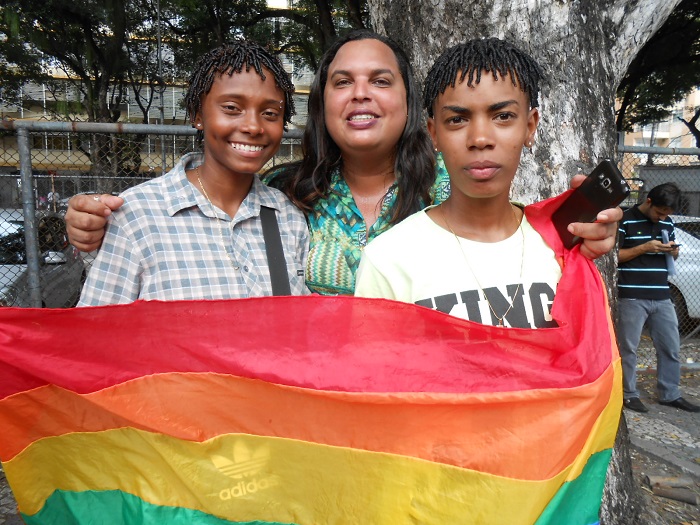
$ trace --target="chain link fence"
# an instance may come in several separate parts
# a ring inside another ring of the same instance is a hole
[[[196,131],[188,126],[42,122],[23,122],[2,122],[0,129],[0,306],[72,307],[77,302],[84,279],[95,254],[81,254],[68,244],[63,219],[70,197],[80,193],[109,193],[117,195],[126,189],[169,171],[184,154],[199,150]],[[301,131],[293,130],[285,134],[278,152],[265,169],[300,158]]]
[[[680,206],[673,217],[676,227],[676,242],[682,244],[678,258],[675,263],[677,274],[669,278],[673,302],[676,308],[681,336],[681,364],[700,364],[700,149],[682,149],[620,146],[619,167],[632,189],[630,197],[622,206],[627,207],[644,202],[649,191],[657,185],[668,182],[676,183],[682,191]],[[639,350],[639,367],[644,368],[656,368],[656,356],[652,341],[645,330]]]

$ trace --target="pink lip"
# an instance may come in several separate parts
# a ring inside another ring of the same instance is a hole
[[[370,128],[375,125],[378,121],[380,117],[375,113],[371,111],[367,110],[358,109],[351,112],[346,116],[346,122],[351,128],[360,130]],[[364,119],[360,120],[352,120],[352,118],[360,115],[367,115],[373,117],[373,118]]]
[[[481,180],[487,180],[493,177],[496,172],[500,167],[498,164],[486,161],[482,161],[478,162],[475,162],[465,167],[465,169],[474,179]]]

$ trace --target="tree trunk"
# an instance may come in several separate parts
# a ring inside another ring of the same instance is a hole
[[[541,117],[533,156],[524,155],[521,172],[514,185],[515,195],[525,202],[533,202],[559,193],[568,187],[568,181],[574,174],[590,170],[599,158],[612,156],[615,148],[614,99],[617,86],[635,55],[662,24],[680,0],[601,0],[594,2],[564,2],[556,0],[502,0],[465,2],[461,0],[368,0],[372,27],[396,40],[408,54],[419,78],[423,79],[430,65],[445,47],[470,38],[494,36],[511,40],[533,56],[546,71],[546,79],[542,82]]]
[[[621,418],[619,429],[614,447],[603,496],[603,504],[601,508],[600,516],[602,525],[636,525],[644,522],[644,500],[641,492],[634,484],[632,476],[632,466],[629,451],[629,435],[624,414]]]
[[[601,158],[614,156],[616,144],[615,135],[614,104],[616,89],[633,58],[663,23],[680,0],[609,0],[570,2],[555,0],[501,0],[465,2],[461,0],[368,0],[372,27],[396,40],[408,53],[419,79],[423,79],[435,58],[448,46],[467,39],[494,36],[510,40],[532,55],[545,70],[541,100],[541,117],[533,155],[525,154],[513,186],[513,198],[527,204],[563,192],[573,174],[589,171]],[[639,519],[641,505],[635,494],[628,452],[629,438],[623,421],[611,463],[601,516],[606,525],[637,524]],[[614,256],[607,256],[599,266],[607,280],[609,291],[614,291]]]
[[[336,36],[335,25],[333,19],[331,3],[327,0],[315,0],[316,7],[319,15],[319,26],[320,31],[319,33],[321,48],[326,51]]]

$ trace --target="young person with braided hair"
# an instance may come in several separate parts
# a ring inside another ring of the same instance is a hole
[[[566,249],[550,217],[566,197],[560,196],[521,208],[510,203],[509,194],[524,148],[529,148],[537,130],[540,68],[531,57],[506,41],[489,38],[469,41],[447,49],[435,62],[425,82],[424,105],[429,114],[428,127],[435,147],[442,153],[451,181],[451,196],[444,202],[412,215],[366,246],[358,272],[356,292],[358,296],[392,299],[424,306],[454,316],[450,326],[460,341],[451,348],[453,361],[476,371],[460,392],[465,397],[449,397],[454,412],[473,409],[474,432],[463,460],[478,472],[484,458],[500,458],[496,445],[508,439],[521,457],[539,457],[551,447],[553,423],[567,422],[566,446],[547,457],[558,465],[537,477],[495,471],[495,461],[488,461],[488,475],[517,483],[526,478],[522,503],[509,518],[501,508],[490,520],[464,520],[473,523],[594,523],[599,514],[605,478],[622,404],[619,359],[605,284],[595,265],[583,256],[579,247]],[[511,484],[505,490],[494,483],[487,488],[496,501],[513,500]],[[474,516],[489,516],[478,498],[473,501]],[[430,311],[423,320],[430,323]]]
[[[531,57],[506,41],[491,38],[473,40],[449,48],[437,60],[428,74],[424,89],[424,106],[428,113],[428,128],[435,148],[441,152],[451,180],[451,195],[446,201],[415,214],[367,246],[359,269],[356,296],[389,298],[422,305],[483,324],[523,328],[540,328],[556,326],[550,311],[562,272],[559,257],[530,222],[524,210],[509,201],[511,185],[519,166],[522,150],[532,146],[539,119],[538,98],[541,69]]]
[[[324,55],[310,90],[308,120],[302,143],[303,159],[264,177],[265,182],[284,191],[307,215],[311,238],[310,249],[306,272],[307,284],[311,291],[324,294],[352,294],[355,287],[355,275],[365,244],[427,205],[441,203],[449,194],[449,180],[440,157],[436,160],[423,122],[420,95],[407,57],[392,40],[367,30],[358,30],[349,33],[334,43]],[[66,219],[70,241],[81,250],[90,251],[99,248],[106,217],[122,203],[118,197],[80,195],[71,199]],[[581,250],[589,257],[596,257],[608,252],[615,245],[616,223],[622,214],[619,208],[601,213],[597,224],[574,224],[575,233],[585,239]]]
[[[187,112],[203,143],[203,152],[185,155],[173,169],[164,175],[123,192],[124,205],[114,212],[108,225],[103,245],[89,274],[79,304],[83,306],[132,302],[137,299],[158,300],[213,299],[273,295],[261,222],[261,209],[266,207],[274,210],[280,233],[291,293],[296,295],[308,293],[303,275],[308,249],[308,231],[304,215],[279,191],[262,184],[256,175],[279,148],[284,129],[294,112],[292,83],[279,60],[257,44],[241,40],[214,49],[200,58],[190,79],[185,101]]]

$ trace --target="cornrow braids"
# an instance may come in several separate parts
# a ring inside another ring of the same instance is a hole
[[[540,67],[532,57],[509,42],[495,38],[471,40],[451,47],[444,51],[435,62],[427,75],[424,86],[423,103],[429,117],[433,117],[433,105],[438,96],[444,93],[448,86],[454,88],[458,80],[462,82],[466,79],[469,87],[479,83],[483,72],[491,73],[496,80],[509,76],[513,84],[527,94],[531,108],[538,107],[539,82],[543,75]]]
[[[184,101],[187,114],[190,119],[194,119],[197,114],[201,109],[202,99],[210,90],[217,76],[226,74],[230,76],[236,73],[241,73],[244,66],[247,73],[252,67],[263,81],[267,78],[264,69],[271,73],[277,85],[284,93],[284,127],[286,128],[295,112],[293,97],[294,87],[288,74],[279,59],[257,43],[241,39],[220,46],[204,54],[197,62],[188,82],[189,86]],[[197,133],[201,138],[202,132]]]

